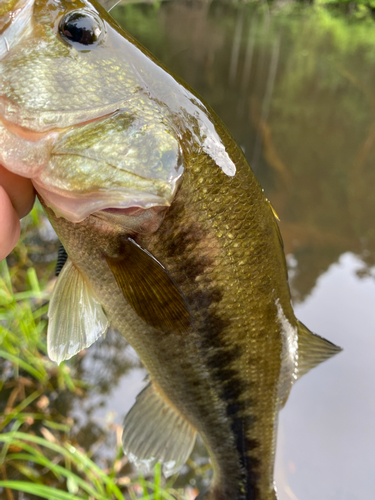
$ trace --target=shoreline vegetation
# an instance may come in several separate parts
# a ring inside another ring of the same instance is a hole
[[[375,18],[375,0],[267,0],[265,3],[258,0],[221,0],[221,3],[240,6],[252,3],[261,3],[267,8],[283,8],[287,5],[293,5],[297,4],[327,8],[333,13],[335,12],[359,18],[367,16]],[[158,0],[98,0],[107,10],[111,10],[118,6],[124,5],[139,4],[139,3],[160,5],[162,2]],[[213,0],[201,0],[201,4],[211,4]]]

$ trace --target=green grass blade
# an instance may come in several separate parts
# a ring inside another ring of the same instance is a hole
[[[155,464],[154,473],[154,486],[153,484],[154,492],[154,499],[157,500],[161,500],[160,492],[161,484],[161,464],[162,463],[158,462]]]
[[[83,497],[78,497],[70,493],[62,491],[52,487],[21,481],[15,481],[10,480],[6,481],[0,481],[0,487],[8,488],[16,491],[20,491],[34,495],[40,496],[42,498],[49,500],[76,500]]]
[[[32,290],[35,294],[39,294],[42,292],[41,291],[35,269],[33,268],[29,268],[27,271],[27,276]]]
[[[29,364],[27,363],[23,360],[5,351],[1,350],[0,351],[0,357],[2,357],[10,361],[21,368],[28,372],[40,381],[43,382],[45,378],[45,375],[39,372],[33,367]]]
[[[156,485],[153,483],[144,479],[140,479],[140,483],[143,487],[145,492],[147,492],[147,488],[154,490],[153,497],[156,500],[156,498],[168,500],[176,500],[174,496],[173,496],[165,490],[160,487],[160,483]],[[156,490],[157,492],[158,497],[156,497]]]
[[[9,268],[6,259],[2,259],[4,260],[0,261],[0,275],[5,285],[8,290],[12,290],[11,278],[10,277]]]
[[[86,481],[76,474],[61,466],[52,462],[47,458],[39,453],[38,456],[25,453],[15,453],[7,455],[7,460],[22,460],[35,463],[45,467],[51,470],[58,478],[62,476],[69,480],[73,483],[77,484],[81,489],[87,493],[92,497],[98,500],[108,500],[108,497],[100,494]]]
[[[118,500],[124,500],[120,489],[114,484],[113,480],[109,477],[90,459],[70,444],[66,442],[65,446],[50,442],[41,437],[20,432],[11,432],[0,435],[0,442],[10,443],[26,450],[35,455],[37,452],[27,443],[34,443],[47,448],[60,454],[73,463],[79,470],[83,470],[87,476],[97,488],[104,497],[105,494],[102,483],[110,487],[111,492],[113,493]]]
[[[22,411],[25,408],[30,404],[36,399],[41,396],[41,394],[44,392],[40,391],[35,391],[23,401],[8,414],[7,415],[3,421],[0,426],[0,430],[4,428],[11,420],[19,415]]]

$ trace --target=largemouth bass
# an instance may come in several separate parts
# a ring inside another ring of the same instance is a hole
[[[48,355],[57,362],[67,359],[103,335],[111,323],[137,351],[151,378],[124,421],[124,450],[135,463],[150,466],[160,460],[166,475],[176,473],[189,457],[197,432],[202,437],[212,460],[214,475],[211,489],[198,497],[208,500],[276,500],[273,474],[278,413],[287,400],[293,382],[313,367],[341,350],[313,333],[295,318],[291,303],[283,246],[274,211],[241,151],[219,118],[189,87],[172,75],[126,32],[93,0],[4,0],[0,4],[0,163],[15,173],[31,178],[48,216],[68,255],[60,274],[49,306]]]

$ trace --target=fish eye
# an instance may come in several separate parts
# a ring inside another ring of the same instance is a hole
[[[59,33],[62,38],[70,43],[76,43],[87,46],[97,44],[100,39],[102,34],[104,31],[104,27],[100,19],[94,13],[90,12],[90,13],[82,11],[75,11],[67,13],[60,21],[59,26]]]

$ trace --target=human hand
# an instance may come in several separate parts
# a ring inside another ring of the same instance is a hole
[[[24,178],[10,172],[0,165],[0,260],[4,259],[12,250],[18,241],[20,234],[20,224],[19,219],[24,217],[31,209],[34,203],[35,197],[35,191],[30,179]]]

